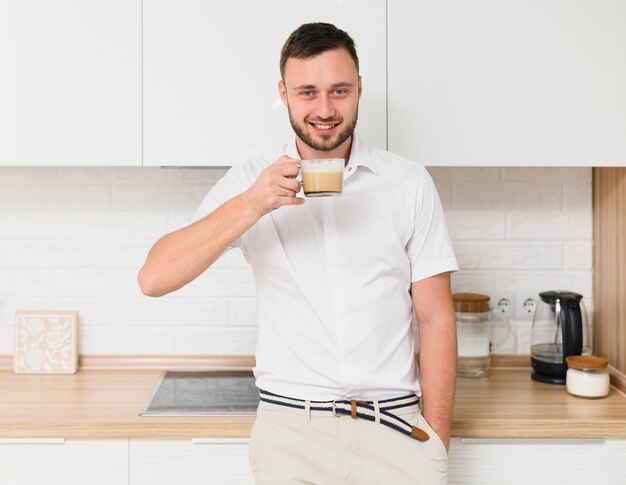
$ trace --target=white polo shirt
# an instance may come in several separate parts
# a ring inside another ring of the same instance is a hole
[[[267,214],[232,244],[239,247],[252,267],[256,281],[258,300],[258,337],[255,372],[257,387],[278,394],[301,399],[324,400],[353,398],[382,399],[412,393],[421,394],[415,358],[411,320],[412,316],[411,283],[441,273],[458,269],[439,198],[431,178],[423,166],[385,151],[365,145],[359,136],[354,136],[349,163],[345,168],[343,194],[338,197],[307,198],[303,205],[282,207]],[[294,140],[270,157],[255,159],[233,166],[206,196],[192,221],[202,218],[233,197],[247,190],[265,168],[285,153],[299,159]]]

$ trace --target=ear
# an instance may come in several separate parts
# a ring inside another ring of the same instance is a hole
[[[360,99],[362,92],[362,78],[359,74],[358,81],[358,93],[359,99]]]
[[[278,88],[281,100],[286,107],[288,107],[288,100],[285,83],[281,79],[278,83]]]

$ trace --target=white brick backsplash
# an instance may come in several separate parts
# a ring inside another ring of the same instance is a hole
[[[572,270],[586,270],[591,271],[592,267],[593,249],[591,241],[586,241],[584,242],[566,242],[564,246],[565,248],[565,269]]]
[[[168,173],[164,170],[158,167],[124,168],[123,170],[113,167],[60,167],[58,170],[58,182],[63,183],[79,184],[126,183],[148,184],[151,183],[167,183],[168,179]]]
[[[229,321],[232,326],[256,326],[257,322],[256,318],[257,314],[257,298],[230,298],[229,303]]]
[[[109,325],[115,321],[114,300],[101,297],[91,298],[64,298],[56,296],[52,297],[28,296],[30,297],[13,297],[8,301],[4,301],[0,300],[0,326],[9,326],[13,328],[15,312],[18,310],[73,310],[80,309],[79,322],[81,326],[87,321],[90,326],[97,325],[95,326]]]
[[[474,242],[454,242],[454,249],[460,269],[477,269],[481,270],[490,269],[526,269],[530,270],[543,269],[563,269],[563,248],[561,243],[532,243],[478,241]]]
[[[13,354],[14,348],[14,331],[13,326],[9,327],[10,326],[0,326],[0,354]]]
[[[591,211],[592,207],[592,188],[591,184],[568,184],[564,186],[564,206],[566,210],[582,211],[580,210]]]
[[[204,280],[204,287],[208,295],[223,296],[243,296],[256,297],[256,287],[253,275],[251,269],[232,269],[217,269],[204,273],[208,276]]]
[[[25,238],[34,239],[53,238],[57,237],[57,221],[58,217],[56,213],[44,212],[20,212],[22,211],[9,212],[2,210],[0,213],[0,238]]]
[[[144,185],[138,186],[131,184],[117,184],[113,186],[113,210],[169,210],[192,209],[197,207],[213,185],[189,184],[166,184]]]
[[[458,183],[453,186],[453,208],[457,209],[516,210],[554,210],[562,208],[562,186],[558,184],[547,184],[542,182],[526,183],[489,183],[478,182],[474,183]]]
[[[51,272],[47,270],[39,268],[35,269],[26,269],[24,268],[14,269],[0,268],[0,302],[5,301],[13,297],[47,297],[55,294],[54,278]]]
[[[114,323],[104,327],[98,327],[80,328],[79,333],[79,354],[108,354],[112,355],[137,354],[176,354],[176,346],[175,333],[182,324],[165,327],[158,326],[150,327],[138,327]]]
[[[175,294],[172,294],[162,298],[148,298],[144,297],[126,298],[120,297],[115,300],[115,318],[118,322],[135,326],[168,326],[175,322],[190,326],[227,326],[229,321],[228,298],[182,298]]]
[[[57,185],[23,184],[21,185],[0,185],[0,210],[24,211],[28,210],[43,211],[66,210],[83,210],[96,211],[111,210],[111,186],[107,185]]]
[[[530,354],[531,342],[531,337],[532,319],[525,321],[520,321],[516,322],[515,330],[517,339],[517,354],[527,355]]]
[[[55,184],[57,180],[57,167],[2,167],[0,170],[0,185],[11,184]]]
[[[85,354],[226,354],[252,353],[256,344],[256,287],[252,271],[239,249],[226,252],[205,273],[185,287],[160,299],[142,296],[136,275],[152,245],[162,236],[185,225],[211,186],[225,174],[228,168],[0,167],[0,354],[12,353],[14,311],[18,309],[77,309],[80,313],[80,353]],[[452,275],[453,290],[515,295],[516,300],[549,289],[566,289],[582,292],[591,316],[592,252],[591,197],[591,169],[586,168],[428,167],[438,189],[461,270]],[[512,321],[511,337],[496,353],[529,353],[531,317]]]
[[[97,268],[105,269],[116,268],[137,268],[143,264],[146,255],[151,246],[152,242],[144,241],[75,241],[53,240],[0,240],[0,267],[11,268]]]
[[[53,240],[8,240],[0,243],[5,258],[0,260],[2,266],[13,268],[27,268],[102,267],[109,267],[113,262],[111,241],[75,241]]]
[[[500,168],[496,167],[473,167],[469,168],[461,167],[427,167],[428,171],[435,182],[494,182],[500,180]]]
[[[591,211],[576,211],[572,212],[558,211],[550,211],[546,212],[513,212],[509,214],[509,232],[511,239],[526,240],[558,240],[562,241],[579,240],[591,241],[592,227],[592,216]]]
[[[566,290],[580,293],[586,298],[591,298],[592,294],[592,289],[590,273],[586,271],[564,271],[560,272],[536,271],[530,272],[509,272],[495,273],[495,286],[498,290],[505,291],[517,291],[518,295],[526,292],[529,296],[538,294],[539,292],[551,290]]]
[[[228,353],[239,354],[253,354],[256,346],[256,328],[211,328],[189,327],[182,327],[173,336],[175,339],[175,353],[180,354],[218,354],[225,353],[224,348],[229,349]]]
[[[505,239],[507,231],[507,220],[505,211],[465,211],[447,210],[445,214],[448,230],[452,240],[482,240]]]
[[[507,181],[535,183],[539,181],[547,182],[566,183],[580,183],[591,186],[592,169],[587,167],[570,168],[548,167],[502,167],[502,180]]]
[[[494,276],[493,272],[462,270],[453,273],[451,279],[453,292],[468,292],[488,294],[494,290]]]
[[[226,168],[199,168],[165,168],[164,170],[168,175],[168,179],[170,183],[179,184],[177,183],[189,184],[191,183],[196,184],[200,183],[213,185],[227,173],[228,169]]]
[[[121,291],[121,286],[124,282],[123,277],[126,275],[121,271],[106,269],[100,269],[96,270],[88,269],[52,269],[48,272],[51,277],[54,288],[54,293],[63,297],[76,296],[106,296],[117,295]],[[136,277],[133,272],[133,278],[136,286]]]
[[[161,212],[104,212],[100,213],[84,212],[60,212],[58,216],[58,238],[63,239],[100,239],[105,240],[128,239],[146,239],[155,241],[168,231],[168,220],[167,213]]]

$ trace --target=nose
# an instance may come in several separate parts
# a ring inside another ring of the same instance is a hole
[[[318,101],[315,112],[316,116],[321,119],[326,119],[334,117],[335,111],[332,99],[327,95],[319,96]]]

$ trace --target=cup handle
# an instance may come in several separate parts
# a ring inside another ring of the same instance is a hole
[[[304,190],[304,186],[302,176],[302,174],[301,161],[298,165],[298,175],[294,178],[299,182],[300,186],[300,190],[296,193],[299,193],[303,191]]]
[[[494,313],[503,319],[505,323],[505,328],[506,330],[504,336],[496,342],[490,342],[490,352],[496,349],[502,345],[506,342],[510,335],[510,324],[508,320],[504,314],[496,310],[492,310],[492,315]]]

